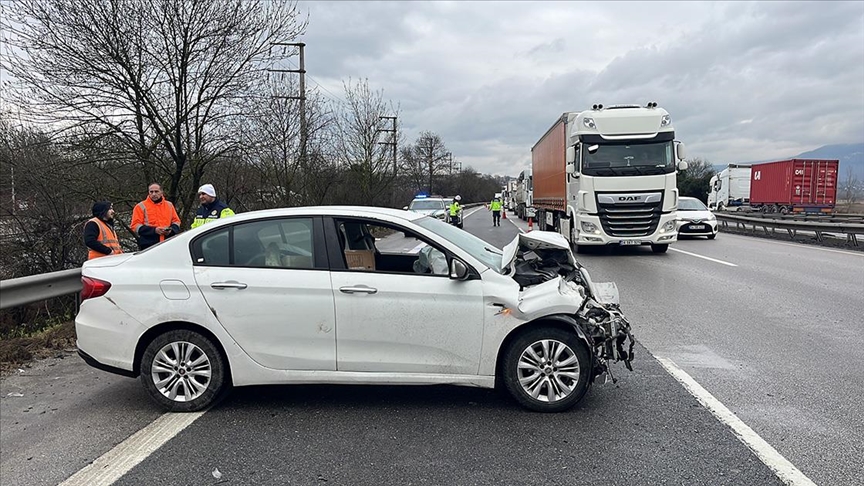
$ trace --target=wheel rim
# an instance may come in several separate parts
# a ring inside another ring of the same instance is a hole
[[[553,403],[564,399],[571,395],[579,383],[580,375],[580,369],[578,358],[573,350],[565,344],[556,340],[540,340],[527,347],[520,356],[517,369],[519,382],[523,390],[536,400],[544,402]]]
[[[157,352],[151,367],[151,378],[158,391],[170,400],[178,402],[188,402],[200,397],[210,386],[212,368],[209,358],[201,348],[189,342],[174,342],[166,345]]]

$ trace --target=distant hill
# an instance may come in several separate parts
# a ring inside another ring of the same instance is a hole
[[[743,164],[755,164],[777,160],[796,159],[794,158],[807,159],[820,159],[839,160],[839,180],[844,182],[847,178],[847,171],[851,167],[854,175],[858,178],[859,181],[864,181],[864,143],[857,143],[855,144],[839,144],[822,146],[816,149],[787,157],[770,160],[766,160],[749,162],[740,162]],[[727,166],[726,165],[714,165],[715,171],[719,172]]]

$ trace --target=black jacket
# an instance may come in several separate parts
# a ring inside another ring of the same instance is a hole
[[[100,229],[98,224],[93,221],[87,221],[84,228],[84,242],[87,247],[93,250],[107,255],[112,253],[112,250],[98,241],[100,234]],[[114,229],[114,221],[106,222],[103,220],[108,226]]]

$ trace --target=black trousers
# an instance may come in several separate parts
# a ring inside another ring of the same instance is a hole
[[[501,212],[499,211],[492,211],[493,219],[493,225],[500,226]]]

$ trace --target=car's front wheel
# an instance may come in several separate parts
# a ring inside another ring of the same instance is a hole
[[[506,351],[502,369],[504,383],[509,393],[524,407],[539,412],[561,412],[569,409],[582,399],[590,386],[591,361],[588,346],[574,333],[555,328],[539,328],[527,332],[514,340]]]
[[[224,362],[221,354],[210,339],[194,331],[183,329],[169,331],[156,337],[146,348],[141,360],[140,378],[145,388],[154,400],[167,410],[178,412],[189,412],[201,410],[212,404],[227,387]]]

